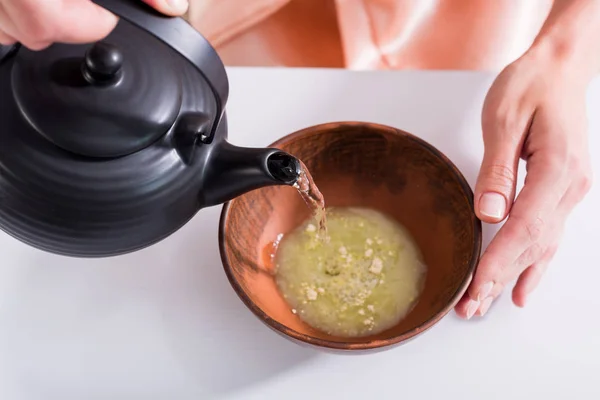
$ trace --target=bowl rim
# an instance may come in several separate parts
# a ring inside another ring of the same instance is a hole
[[[301,333],[273,319],[254,303],[243,289],[233,274],[231,263],[227,255],[225,235],[230,208],[235,199],[224,204],[220,217],[218,238],[221,260],[228,279],[233,289],[245,305],[252,311],[255,316],[272,329],[292,339],[312,345],[334,350],[373,350],[400,344],[412,339],[428,330],[451,311],[465,293],[473,277],[480,257],[482,245],[482,224],[473,211],[473,223],[474,241],[467,271],[460,284],[448,303],[420,325],[404,333],[387,339],[373,340],[366,342],[350,342],[321,339],[307,334]],[[452,161],[442,152],[426,141],[406,131],[383,124],[359,121],[340,121],[317,124],[296,131],[284,136],[272,143],[269,147],[278,148],[282,145],[306,136],[317,135],[341,126],[364,126],[376,131],[384,131],[395,135],[399,135],[415,142],[443,161],[450,169],[458,181],[472,209],[474,209],[474,192],[462,173]]]

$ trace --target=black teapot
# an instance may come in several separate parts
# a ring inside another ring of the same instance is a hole
[[[116,28],[104,41],[88,45],[57,44],[37,53],[20,46],[0,47],[0,228],[17,239],[48,252],[77,257],[107,257],[142,249],[170,235],[192,218],[199,209],[225,202],[248,191],[270,185],[294,185],[301,171],[299,160],[279,150],[235,147],[227,142],[227,124],[224,110],[228,96],[228,80],[223,63],[208,41],[182,19],[162,16],[138,0],[96,0],[94,1],[122,18]]]

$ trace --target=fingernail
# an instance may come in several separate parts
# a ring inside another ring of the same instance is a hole
[[[480,212],[482,215],[496,219],[500,219],[503,218],[506,210],[506,200],[504,196],[498,193],[492,192],[482,194],[480,201]]]
[[[470,300],[469,301],[467,305],[467,310],[466,315],[467,319],[471,319],[480,306],[480,301]]]
[[[490,307],[493,301],[493,297],[489,297],[487,298],[481,302],[481,304],[479,308],[479,314],[480,316],[484,316],[486,314]]]
[[[493,288],[494,284],[493,282],[488,282],[482,286],[479,293],[477,297],[478,300],[481,301],[481,299],[486,299],[491,292]]]
[[[115,14],[108,12],[107,11],[106,16],[107,23],[113,25],[113,29],[118,24],[119,20],[119,18]]]
[[[187,9],[189,5],[188,0],[167,0],[167,2],[172,10],[175,12],[185,12]]]

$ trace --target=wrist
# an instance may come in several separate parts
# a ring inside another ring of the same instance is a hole
[[[600,43],[598,39],[600,35],[600,0],[555,0],[555,5],[531,47],[526,54],[526,57],[539,59],[546,63],[562,69],[577,78],[589,81],[600,72]]]

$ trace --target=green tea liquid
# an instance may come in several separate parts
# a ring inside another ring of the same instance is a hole
[[[327,240],[323,240],[319,222],[312,218],[282,238],[275,255],[276,281],[279,289],[290,306],[290,312],[296,314],[310,326],[332,335],[346,337],[360,337],[378,333],[394,326],[413,308],[421,292],[426,272],[419,249],[407,231],[394,220],[374,210],[358,208],[327,208]]]

